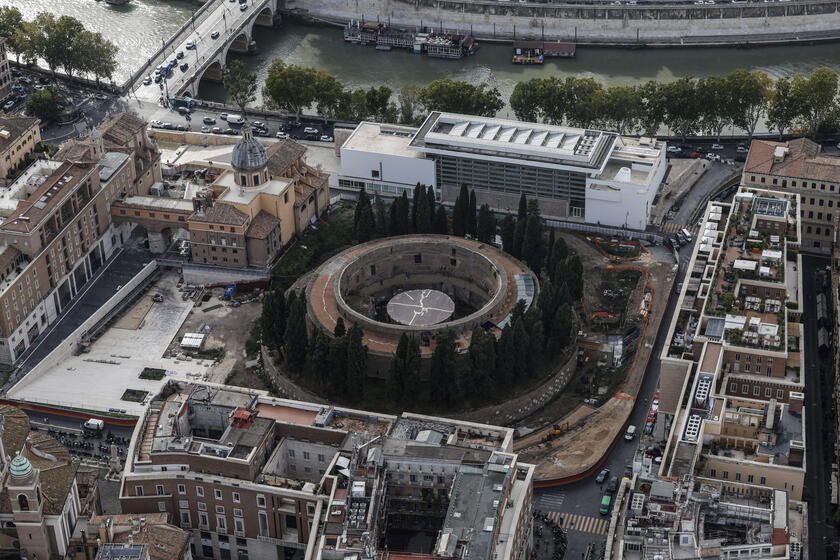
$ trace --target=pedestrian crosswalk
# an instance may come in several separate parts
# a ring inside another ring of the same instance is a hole
[[[536,499],[535,506],[537,510],[553,511],[561,508],[565,500],[565,493],[562,492],[550,491],[539,494]]]
[[[579,514],[569,514],[561,512],[553,512],[548,515],[561,526],[564,530],[604,535],[608,532],[609,526],[609,517],[596,517]]]
[[[696,224],[686,225],[688,224],[668,223],[664,223],[661,228],[662,232],[667,233],[676,233],[683,229],[686,229],[693,234],[699,229]]]

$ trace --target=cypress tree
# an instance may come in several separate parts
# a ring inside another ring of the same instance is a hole
[[[363,345],[363,333],[359,325],[353,324],[347,332],[347,370],[346,386],[348,394],[355,399],[359,397],[363,394],[367,370],[367,347]]]
[[[523,376],[530,375],[529,367],[530,342],[527,330],[524,323],[524,319],[516,317],[513,321],[513,343],[516,357],[515,366],[515,375],[517,380],[521,380]]]
[[[407,234],[411,232],[409,221],[409,209],[410,205],[408,200],[407,191],[403,191],[402,195],[398,200],[398,221],[400,234]]]
[[[286,327],[285,338],[285,353],[287,362],[291,370],[297,372],[301,372],[306,362],[308,342],[308,338],[305,320],[305,306],[303,298],[299,297],[295,297],[290,306],[288,320]]]
[[[453,235],[460,237],[464,237],[467,232],[466,211],[464,206],[468,205],[468,200],[461,196],[466,192],[466,186],[462,184],[461,193],[456,198],[454,206],[452,219]]]
[[[435,335],[436,345],[430,362],[430,400],[435,403],[440,403],[450,406],[458,399],[457,383],[452,382],[458,378],[457,353],[457,345],[454,331],[450,329]]]
[[[510,254],[517,258],[522,258],[527,219],[527,218],[518,219],[515,226],[514,232],[513,249]]]
[[[363,187],[360,191],[354,214],[354,236],[361,242],[369,241],[373,236],[376,230],[374,217],[369,197]]]
[[[475,191],[471,189],[469,197],[469,204],[467,212],[467,227],[469,235],[473,238],[477,238],[477,223],[476,219],[477,209],[477,201]]]
[[[512,254],[514,247],[514,242],[515,222],[513,218],[509,213],[503,219],[501,225],[502,249],[511,254]]]
[[[516,351],[513,338],[513,327],[509,322],[503,329],[498,342],[498,350],[496,354],[496,379],[498,389],[504,389],[510,386],[515,375],[516,363]]]
[[[437,234],[448,234],[448,220],[447,216],[446,211],[443,205],[438,205],[437,209],[434,215],[433,232]]]
[[[383,200],[377,192],[374,197],[374,211],[376,231],[378,236],[388,236],[389,217]]]
[[[347,365],[347,357],[348,339],[345,335],[341,337],[332,339],[329,344],[328,367],[328,378],[327,393],[331,396],[344,395],[346,391]]]
[[[538,215],[529,214],[526,220],[526,225],[522,248],[522,258],[535,273],[539,275],[542,265],[544,257],[544,245],[541,220]]]
[[[518,212],[517,216],[518,220],[524,220],[527,216],[528,206],[528,202],[525,193],[521,193],[521,194],[518,206]]]
[[[432,216],[429,212],[429,205],[427,199],[428,194],[424,185],[419,185],[415,188],[421,193],[415,197],[415,232],[420,233],[430,233],[432,230]]]
[[[566,266],[564,267],[566,283],[568,287],[570,295],[573,301],[578,301],[582,298],[583,282],[582,273],[583,275],[583,268],[579,257],[575,254],[570,257],[566,262]]]
[[[411,210],[411,224],[415,233],[420,233],[421,231],[418,226],[418,211],[421,204],[425,205],[425,187],[418,182],[413,191],[413,198]]]
[[[407,336],[404,332],[400,338],[396,351],[391,361],[388,388],[393,402],[411,406],[416,402],[416,396],[413,391],[419,374],[420,360],[420,349],[416,338]]]
[[[399,199],[395,199],[390,205],[389,212],[389,222],[388,231],[390,236],[400,235],[399,226]]]
[[[468,351],[470,370],[470,375],[465,388],[465,393],[477,392],[481,395],[487,395],[492,393],[491,383],[495,377],[496,358],[495,337],[485,332],[481,326],[476,326],[473,330]]]
[[[483,204],[480,209],[478,214],[477,233],[478,240],[485,243],[491,243],[495,234],[495,219],[487,204]]]
[[[345,324],[343,319],[340,315],[336,322],[333,333],[335,338],[342,337],[346,334],[346,329]]]
[[[316,329],[311,341],[312,351],[311,365],[312,373],[317,377],[320,388],[323,388],[327,380],[327,376],[329,371],[329,352],[330,338],[320,329]]]
[[[263,301],[263,305],[261,317],[261,324],[263,335],[263,339],[268,347],[276,351],[283,346],[287,316],[286,303],[284,295],[278,291],[270,291],[265,294]]]
[[[426,198],[428,206],[428,213],[430,225],[430,231],[434,231],[433,227],[434,219],[436,215],[436,206],[435,191],[431,185],[427,187]]]

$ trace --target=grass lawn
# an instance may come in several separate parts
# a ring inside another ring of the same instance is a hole
[[[142,402],[147,395],[148,395],[148,391],[137,390],[133,389],[127,389],[122,396],[121,400],[132,402]]]
[[[165,376],[165,370],[158,368],[153,368],[145,367],[142,371],[139,377],[140,379],[153,380],[162,380]]]

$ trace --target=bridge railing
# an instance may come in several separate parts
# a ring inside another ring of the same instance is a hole
[[[189,29],[203,22],[215,6],[220,4],[224,5],[225,0],[207,0],[205,4],[200,8],[173,34],[169,38],[154,54],[150,56],[146,63],[137,70],[125,81],[121,87],[122,93],[127,91],[145,74],[152,68],[156,66],[158,59],[165,59],[165,51]]]

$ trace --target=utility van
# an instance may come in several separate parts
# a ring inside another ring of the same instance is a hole
[[[226,119],[228,123],[235,124],[243,124],[245,123],[245,119],[241,116],[236,114],[229,114]]]
[[[104,427],[104,421],[100,419],[94,419],[92,418],[87,420],[84,424],[84,429],[95,432],[100,432]]]
[[[611,495],[604,495],[602,499],[600,508],[599,512],[601,515],[605,515],[609,514],[610,510],[611,502]]]
[[[689,243],[690,243],[692,239],[692,235],[691,234],[687,229],[683,228],[680,232],[686,239]]]

